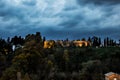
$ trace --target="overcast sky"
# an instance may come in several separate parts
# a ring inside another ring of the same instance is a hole
[[[115,38],[120,38],[120,0],[0,0],[0,36],[5,38],[5,37],[17,35],[20,35],[24,36],[29,33],[41,32],[42,35],[47,37],[47,39],[63,39],[67,38],[74,39],[78,39],[83,37],[94,36],[106,37],[107,36]]]

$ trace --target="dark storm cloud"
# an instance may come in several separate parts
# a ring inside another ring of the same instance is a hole
[[[61,26],[65,26],[65,28],[73,28],[77,26],[79,22],[80,21],[74,20],[70,20],[65,22],[64,22],[59,25]]]
[[[87,4],[91,4],[92,3],[98,5],[104,5],[102,4],[111,5],[120,4],[120,0],[78,0],[76,1],[80,4],[84,4],[82,3]]]
[[[12,0],[12,2],[9,0],[0,0],[0,36],[5,37],[17,35],[20,35],[24,36],[29,33],[35,33],[36,31],[40,31],[43,35],[48,37],[48,39],[53,39],[51,38],[57,39],[62,38],[60,39],[64,39],[67,37],[73,39],[75,38],[76,39],[86,36],[96,35],[113,36],[119,36],[120,32],[119,29],[120,31],[120,1],[118,0],[68,0],[50,0],[52,1],[46,0]]]
[[[63,10],[68,11],[76,10],[78,8],[74,7],[68,7]]]
[[[24,1],[23,4],[28,6],[32,6],[36,5],[36,0],[31,0],[30,2]]]

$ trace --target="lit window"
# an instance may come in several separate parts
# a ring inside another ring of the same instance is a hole
[[[114,80],[117,80],[117,78],[114,78]]]

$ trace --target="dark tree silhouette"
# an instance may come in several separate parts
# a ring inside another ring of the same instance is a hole
[[[99,38],[95,36],[91,39],[93,39],[93,46],[100,46],[99,42]]]
[[[92,40],[89,36],[88,41],[91,42],[92,42]]]

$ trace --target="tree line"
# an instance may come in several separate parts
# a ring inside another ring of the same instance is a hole
[[[104,46],[102,47],[96,48],[96,46],[100,46],[102,43],[101,38],[95,36],[91,38],[89,36],[88,40],[91,41],[91,42],[93,46],[85,47],[80,47],[82,48],[76,47],[53,47],[49,49],[44,49],[43,47],[45,39],[44,37],[43,39],[40,33],[41,32],[36,32],[36,34],[29,34],[24,38],[23,38],[20,36],[16,36],[10,39],[9,37],[7,40],[1,39],[0,40],[0,80],[19,80],[20,77],[23,80],[70,80],[103,80],[105,79],[104,76],[105,73],[113,71],[113,72],[120,73],[120,63],[119,65],[120,59],[120,48],[115,41],[109,38],[105,38],[104,41]],[[15,45],[16,49],[14,51],[13,49],[13,45]],[[18,78],[18,73],[20,73],[19,77]],[[84,40],[86,39],[81,39]]]

